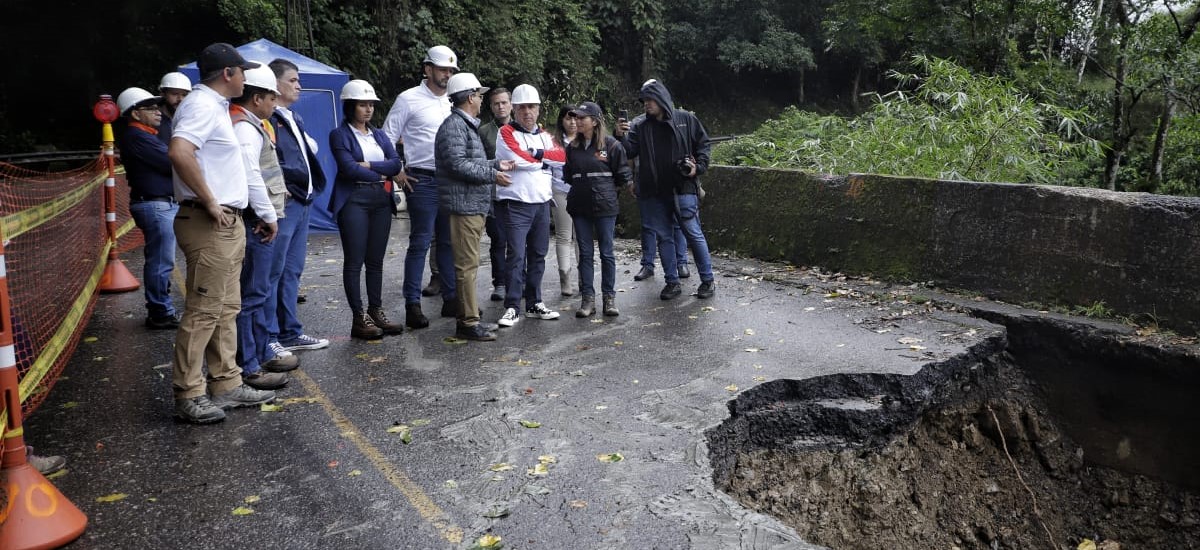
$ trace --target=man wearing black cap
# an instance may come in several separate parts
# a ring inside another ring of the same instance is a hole
[[[260,65],[246,61],[230,44],[216,43],[204,48],[197,63],[202,81],[177,109],[174,130],[168,153],[174,170],[174,188],[180,207],[174,226],[178,244],[187,257],[186,303],[176,338],[173,377],[176,416],[185,421],[201,424],[219,422],[225,418],[224,410],[274,401],[275,392],[252,389],[242,383],[241,371],[235,360],[237,341],[236,317],[240,309],[240,274],[246,243],[241,211],[248,205],[248,181],[241,149],[228,112],[228,98],[242,96],[245,80],[243,71]],[[207,382],[203,370],[207,363]]]

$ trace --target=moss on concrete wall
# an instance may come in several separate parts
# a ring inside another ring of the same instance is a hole
[[[1110,310],[1122,315],[1149,314],[1164,325],[1195,333],[1200,319],[1200,199],[1063,187],[945,181],[872,175],[825,176],[785,170],[714,166],[705,180],[706,198],[700,214],[711,246],[757,257],[900,280],[932,281],[1018,303],[1031,301],[1086,306],[1103,301]],[[626,199],[621,206],[625,237],[637,238],[636,202]]]

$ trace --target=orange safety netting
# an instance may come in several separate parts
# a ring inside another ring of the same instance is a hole
[[[103,156],[86,166],[65,172],[37,172],[0,162],[0,217],[3,228],[5,260],[11,305],[16,360],[21,383],[23,410],[27,414],[36,408],[46,396],[74,351],[96,301],[96,286],[107,258],[108,240],[105,219],[104,182],[108,174]],[[117,250],[128,250],[142,244],[141,232],[129,230],[128,192],[123,177],[117,177],[117,225],[127,231],[118,243]]]

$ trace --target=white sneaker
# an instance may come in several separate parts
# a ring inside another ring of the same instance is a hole
[[[285,348],[281,343],[277,342],[272,342],[268,344],[268,348],[270,352],[275,358],[292,356],[294,354]]]
[[[539,302],[531,306],[526,309],[526,316],[539,318],[543,320],[554,320],[559,318],[560,314],[556,311],[547,308],[543,302]]]
[[[498,325],[505,327],[511,327],[521,320],[515,308],[507,308],[504,314],[497,322]]]

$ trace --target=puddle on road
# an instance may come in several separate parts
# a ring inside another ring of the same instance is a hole
[[[958,358],[927,366],[915,375],[835,375],[803,380],[778,380],[751,389],[730,403],[731,417],[707,433],[715,485],[749,508],[778,518],[810,542],[840,549],[925,548],[1077,548],[1083,538],[1120,543],[1120,548],[1200,548],[1200,414],[1194,398],[1200,394],[1200,366],[1194,356],[1157,347],[1131,343],[1065,322],[1021,318],[1004,320],[1008,334],[983,341]]]

